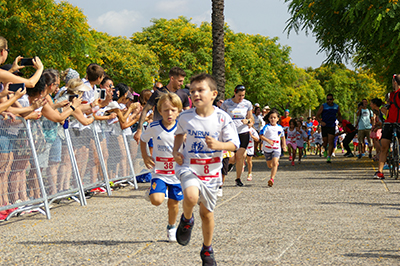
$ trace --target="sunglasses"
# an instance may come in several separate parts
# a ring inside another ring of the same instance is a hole
[[[237,86],[234,91],[236,93],[239,91],[244,91],[245,90],[245,86],[241,85],[242,86]]]
[[[333,98],[328,98],[325,100],[329,101],[333,101]]]

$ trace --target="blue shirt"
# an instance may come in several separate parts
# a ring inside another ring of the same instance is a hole
[[[336,116],[338,112],[339,107],[338,105],[334,103],[333,106],[331,106],[326,103],[324,103],[323,106],[323,110],[321,114],[322,121],[326,123],[326,127],[334,127],[336,126],[335,122],[336,120]]]

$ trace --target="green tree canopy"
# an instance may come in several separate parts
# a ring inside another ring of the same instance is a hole
[[[27,57],[39,56],[44,64],[45,68],[65,69],[69,67],[73,68],[82,74],[85,73],[86,67],[91,61],[90,55],[92,55],[95,47],[86,18],[80,10],[67,2],[56,3],[52,0],[28,1],[14,1],[0,0],[0,23],[3,25],[1,35],[7,39],[10,47],[10,60],[20,55]]]
[[[366,0],[362,1],[340,0],[335,1],[325,0],[320,1],[310,0],[285,0],[289,5],[289,11],[291,15],[286,28],[289,32],[293,30],[296,32],[303,29],[307,32],[311,32],[316,38],[320,46],[320,50],[328,52],[328,62],[332,62],[339,63],[352,57],[357,65],[373,70],[381,80],[385,80],[389,86],[391,74],[400,72],[397,65],[400,54],[400,48],[399,44],[400,36],[400,23],[398,19],[398,13],[400,5],[397,0]]]

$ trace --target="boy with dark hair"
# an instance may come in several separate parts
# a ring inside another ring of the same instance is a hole
[[[142,132],[142,126],[144,122],[148,112],[154,107],[152,106],[157,106],[158,99],[160,98],[162,93],[172,92],[177,94],[181,100],[184,111],[190,108],[190,105],[189,101],[188,96],[184,91],[180,89],[182,87],[186,74],[184,70],[178,67],[172,67],[169,73],[170,82],[167,85],[159,89],[155,89],[151,97],[147,102],[145,106],[142,111],[140,118],[138,122],[138,127],[136,132],[134,138],[137,142],[140,140],[140,136]],[[157,109],[155,107],[153,121],[161,120],[162,118]]]
[[[234,151],[240,146],[239,138],[237,132],[236,127],[228,114],[222,110],[213,106],[213,102],[218,94],[216,83],[210,74],[201,74],[191,78],[190,93],[195,107],[182,113],[179,117],[173,151],[173,155],[176,162],[176,173],[181,182],[182,189],[184,194],[183,207],[183,213],[176,234],[177,242],[182,245],[186,245],[190,242],[191,233],[194,223],[193,210],[196,204],[200,204],[200,214],[202,221],[203,243],[203,247],[200,254],[204,265],[216,265],[213,250],[211,246],[214,227],[214,216],[213,212],[216,205],[218,188],[222,183],[221,173],[223,150]],[[186,136],[185,145],[181,153],[179,151],[184,141],[185,134]]]
[[[83,96],[82,97],[82,102],[85,103],[85,101],[90,104],[91,103],[95,100],[95,92],[97,88],[96,85],[100,85],[100,84],[103,79],[105,74],[104,70],[100,65],[93,63],[87,67],[86,72],[86,77],[81,80],[88,86],[93,90],[85,92]]]

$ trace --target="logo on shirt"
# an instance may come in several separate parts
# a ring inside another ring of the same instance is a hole
[[[205,138],[205,137],[210,135],[210,133],[209,132],[201,131],[189,130],[191,129],[188,130],[188,135],[193,136],[196,138]]]
[[[191,146],[191,150],[188,152],[193,153],[198,153],[204,150],[205,146],[202,142],[193,142],[193,144]]]
[[[157,140],[161,140],[160,135],[159,137],[158,135]]]

